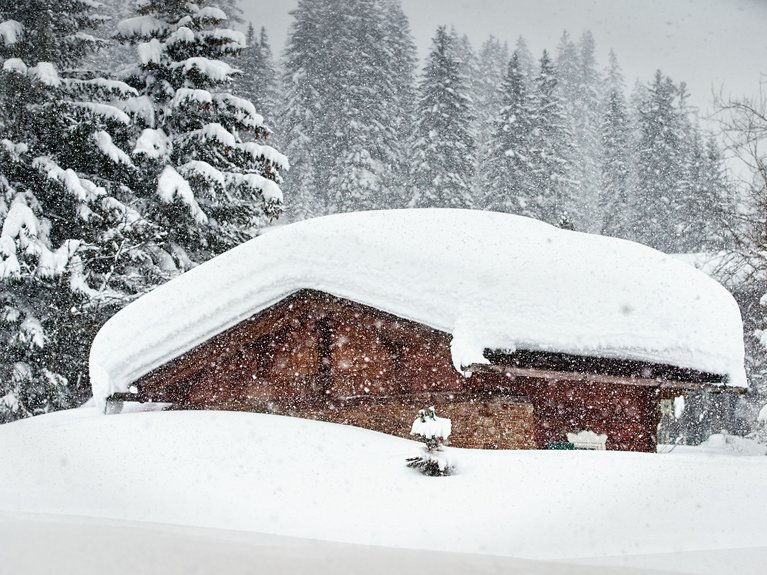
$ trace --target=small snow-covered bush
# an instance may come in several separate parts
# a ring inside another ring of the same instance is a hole
[[[425,475],[432,476],[448,476],[454,471],[454,466],[447,453],[444,443],[451,433],[451,419],[437,417],[433,406],[426,410],[419,410],[418,415],[411,428],[411,434],[424,443],[423,451],[421,455],[407,459],[407,466],[418,470]]]

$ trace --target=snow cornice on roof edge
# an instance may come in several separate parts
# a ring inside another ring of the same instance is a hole
[[[111,318],[96,336],[91,350],[90,371],[95,399],[103,401],[114,392],[123,392],[138,378],[300,289],[313,289],[361,303],[444,331],[452,335],[452,354],[457,370],[485,361],[485,349],[526,349],[659,363],[724,375],[728,386],[746,387],[741,319],[737,303],[721,285],[689,265],[650,248],[629,241],[563,230],[528,218],[498,213],[463,210],[426,209],[364,212],[333,215],[278,227],[201,265],[137,300]]]

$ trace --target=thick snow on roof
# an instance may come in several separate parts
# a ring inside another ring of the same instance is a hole
[[[132,381],[299,289],[310,288],[362,303],[452,334],[453,361],[458,369],[484,361],[484,349],[528,349],[663,363],[729,376],[729,385],[745,386],[741,317],[736,302],[721,285],[685,263],[647,247],[627,241],[563,230],[528,218],[491,212],[433,209],[365,212],[328,216],[276,228],[184,274],[127,306],[102,327],[91,348],[90,368],[95,397],[100,401],[115,391],[125,391]]]

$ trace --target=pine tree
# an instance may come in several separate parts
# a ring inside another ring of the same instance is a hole
[[[329,213],[331,204],[330,193],[327,182],[321,179],[326,173],[319,167],[329,170],[334,158],[326,156],[327,148],[316,144],[325,143],[319,138],[321,122],[327,115],[320,98],[326,97],[326,86],[323,76],[326,64],[321,48],[327,40],[322,32],[329,8],[328,3],[321,0],[299,0],[298,6],[293,13],[295,19],[290,28],[284,55],[284,73],[282,83],[285,90],[285,100],[279,111],[278,123],[281,127],[286,152],[291,159],[291,175],[287,190],[286,217],[292,221]]]
[[[407,18],[402,9],[399,0],[388,0],[383,3],[384,17],[385,42],[389,47],[389,53],[386,72],[391,83],[391,100],[387,102],[389,115],[395,140],[391,144],[394,149],[395,164],[393,169],[391,186],[394,190],[391,196],[392,206],[382,205],[380,207],[391,207],[404,206],[408,200],[407,193],[410,162],[410,147],[415,119],[416,101],[415,76],[417,67],[417,51]]]
[[[386,59],[387,46],[383,42],[386,34],[380,2],[373,0],[362,0],[355,2],[342,2],[335,5],[330,23],[331,35],[337,39],[330,47],[329,56],[333,65],[332,77],[327,80],[336,94],[343,94],[343,97],[332,97],[324,104],[330,113],[325,124],[336,161],[327,186],[333,191],[333,203],[336,210],[343,211],[378,208],[389,203],[390,194],[395,193],[388,185],[391,180],[390,168],[397,160],[396,152],[387,143],[395,141],[396,135],[386,113],[394,96],[392,86],[378,65]]]
[[[294,210],[310,215],[360,209],[375,209],[402,205],[401,172],[406,162],[407,139],[402,133],[410,119],[411,105],[403,100],[412,92],[402,87],[412,86],[414,49],[405,18],[396,0],[364,0],[356,1],[301,0],[294,13],[295,21],[290,31],[285,56],[286,106],[279,118],[288,151],[298,153],[294,157],[296,170],[291,191],[297,201]]]
[[[605,89],[601,127],[601,146],[603,153],[601,163],[601,185],[599,197],[599,210],[601,214],[601,234],[630,239],[634,236],[636,221],[635,206],[630,197],[631,189],[631,130],[624,92],[623,78],[615,53],[611,50],[606,74]]]
[[[525,78],[527,82],[527,87],[530,92],[534,87],[534,81],[536,74],[536,63],[534,58],[528,47],[525,37],[519,36],[515,45],[515,50],[518,54],[519,68],[522,74]]]
[[[232,247],[253,236],[266,220],[276,218],[282,209],[281,170],[288,167],[285,156],[261,142],[269,136],[269,131],[252,103],[225,91],[236,71],[222,59],[240,53],[246,41],[242,33],[220,27],[227,21],[227,15],[219,8],[195,2],[180,3],[175,0],[145,0],[138,4],[139,16],[121,22],[118,28],[121,40],[137,44],[139,62],[127,80],[138,92],[125,109],[135,114],[143,129],[135,144],[133,156],[141,172],[136,187],[145,214],[164,232],[163,249],[185,268],[190,260],[201,261]]]
[[[579,51],[570,36],[567,30],[563,30],[557,49],[557,54],[555,66],[557,71],[557,83],[559,94],[563,102],[564,106],[569,107],[574,105],[579,82],[581,64]]]
[[[461,62],[457,53],[456,41],[442,26],[437,29],[420,87],[414,152],[413,183],[415,188],[411,205],[418,207],[471,207],[475,159],[475,144],[470,131],[471,121],[470,100],[466,94],[466,82],[461,73]]]
[[[642,220],[636,229],[636,240],[668,252],[676,251],[679,245],[677,223],[679,219],[678,204],[679,180],[678,175],[683,172],[681,153],[681,130],[674,102],[677,90],[670,78],[657,71],[638,110],[638,122],[639,134],[637,168],[637,181],[635,205],[641,206]]]
[[[599,113],[601,101],[600,87],[602,83],[597,70],[595,55],[595,44],[591,32],[585,31],[578,44],[579,64],[574,96],[574,101],[579,113],[570,115],[576,153],[573,159],[575,170],[573,176],[578,182],[578,199],[577,204],[581,223],[579,227],[585,231],[595,232],[601,229],[604,216],[599,210],[600,188],[600,160],[603,156],[601,145],[600,130],[601,119]]]
[[[555,224],[561,220],[562,214],[575,212],[574,183],[571,178],[572,137],[559,93],[557,72],[549,57],[548,53],[544,50],[540,63],[540,70],[536,79],[533,103],[533,142],[530,149],[530,161],[532,168],[532,187],[534,195],[527,204],[526,209],[528,215]]]
[[[531,215],[528,211],[528,205],[534,196],[530,150],[533,144],[533,121],[530,96],[526,79],[520,63],[519,53],[515,51],[512,55],[501,89],[502,97],[502,106],[495,122],[490,154],[485,177],[487,197],[485,202],[492,210]]]
[[[235,94],[252,102],[259,113],[271,124],[275,114],[279,90],[277,73],[274,63],[271,48],[265,28],[262,26],[258,35],[251,21],[248,26],[246,34],[246,42],[247,46],[236,60],[235,64],[240,69],[241,73],[235,80],[233,87]]]
[[[99,50],[88,52],[79,66],[95,71],[100,75],[107,77],[116,77],[124,70],[132,65],[135,59],[131,48],[115,40],[117,32],[117,26],[119,22],[133,15],[135,8],[135,2],[127,2],[123,0],[103,0],[99,11],[107,18],[103,24],[94,30],[87,31],[101,40]]]
[[[115,106],[134,94],[129,86],[73,68],[101,42],[81,31],[98,25],[102,20],[89,1],[49,0],[42,2],[1,2],[0,20],[3,31],[0,59],[4,60],[0,81],[0,346],[0,422],[72,405],[83,399],[88,390],[87,355],[89,340],[114,306],[119,305],[145,285],[134,263],[144,255],[139,246],[151,230],[130,203],[130,191],[122,184],[136,170],[124,149],[130,132],[130,118]]]
[[[509,58],[507,46],[492,36],[483,44],[478,57],[479,64],[478,75],[474,85],[475,120],[476,126],[475,130],[476,136],[478,164],[478,172],[483,180],[487,180],[487,173],[490,168],[489,161],[496,120],[504,103],[502,86],[507,72]],[[476,207],[487,208],[483,200],[476,201]]]

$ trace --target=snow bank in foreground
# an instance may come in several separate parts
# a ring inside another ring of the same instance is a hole
[[[763,575],[763,566],[767,561],[767,548],[705,552],[638,557],[634,556],[594,560],[559,562],[526,560],[490,555],[427,552],[414,550],[344,544],[250,533],[75,517],[36,516],[0,517],[0,554],[8,573],[29,575],[133,575],[160,573],[164,575],[214,574],[237,575],[269,574],[354,575],[422,575],[429,573],[444,575],[662,575],[671,573],[720,575],[728,572],[740,575]],[[140,554],[126,550],[126,541],[131,549],[140,549]]]
[[[664,363],[727,375],[730,385],[744,386],[742,326],[738,307],[726,289],[691,266],[647,247],[627,241],[563,230],[528,218],[491,212],[429,209],[354,213],[318,218],[275,229],[204,264],[148,294],[114,316],[97,335],[91,351],[91,378],[96,399],[102,400],[115,391],[124,391],[133,380],[301,288],[312,288],[363,303],[453,334],[453,359],[458,369],[483,361],[483,349],[533,349]]]
[[[767,536],[764,512],[767,507],[767,457],[744,457],[573,451],[511,451],[453,450],[460,466],[456,476],[429,478],[405,467],[405,459],[418,449],[419,443],[351,427],[269,415],[217,412],[136,413],[104,418],[93,408],[82,408],[0,426],[0,512],[80,516],[263,533],[359,544],[545,559],[649,554],[764,546]]]

